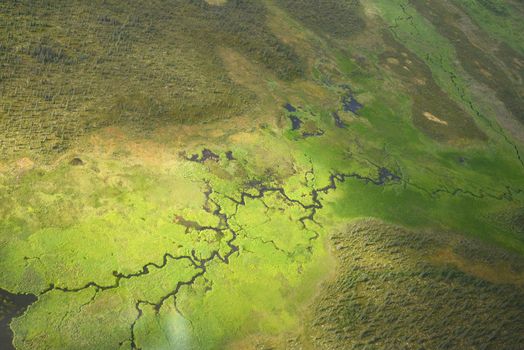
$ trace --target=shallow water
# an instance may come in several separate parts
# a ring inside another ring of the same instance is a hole
[[[10,323],[13,318],[22,314],[27,308],[29,306],[37,300],[36,296],[31,294],[13,294],[0,288],[0,348],[4,350],[14,349],[12,343],[13,337],[13,333],[10,327]]]

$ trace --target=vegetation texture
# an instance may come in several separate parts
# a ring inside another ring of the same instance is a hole
[[[9,0],[0,2],[0,349],[71,349],[520,349],[524,341],[524,116],[522,108],[524,69],[524,6],[514,0],[378,0],[302,1],[280,0],[153,0],[149,1]]]

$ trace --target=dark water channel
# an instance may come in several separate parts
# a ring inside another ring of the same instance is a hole
[[[0,349],[5,350],[13,350],[15,349],[12,343],[13,339],[13,333],[10,327],[10,323],[13,318],[21,315],[27,308],[29,306],[37,300],[37,296],[30,294],[13,294],[0,288]]]

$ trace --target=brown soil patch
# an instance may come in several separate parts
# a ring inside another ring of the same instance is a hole
[[[397,58],[393,57],[388,57],[386,60],[388,64],[392,64],[396,65],[400,64],[400,62]]]
[[[24,171],[32,169],[34,166],[34,162],[30,159],[26,157],[25,157],[16,161],[16,165],[19,171]]]
[[[429,112],[425,112],[423,113],[424,117],[433,122],[435,122],[444,125],[448,126],[448,122],[439,118],[431,113]]]
[[[206,2],[207,3],[211,5],[220,6],[224,5],[227,1],[228,0],[205,0]]]

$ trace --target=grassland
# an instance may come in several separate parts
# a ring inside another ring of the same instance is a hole
[[[265,24],[265,8],[257,2],[228,3],[223,6],[213,6],[201,1],[194,2],[178,1],[172,3],[160,1],[131,5],[116,1],[91,3],[63,1],[51,3],[44,1],[23,1],[19,2],[3,2],[0,9],[2,30],[0,53],[3,67],[0,79],[2,88],[1,115],[3,125],[1,139],[2,158],[29,154],[55,156],[69,147],[77,138],[94,129],[111,125],[128,125],[139,130],[156,128],[166,123],[200,121],[226,118],[240,113],[254,102],[251,94],[229,80],[225,73],[216,51],[217,44],[235,47],[252,59],[275,72],[278,77],[288,79],[302,75],[301,61],[290,48],[276,39]]]
[[[310,337],[316,340],[315,348],[332,349],[360,349],[371,347],[376,349],[399,348],[457,348],[518,349],[522,339],[523,328],[518,320],[523,316],[523,290],[519,286],[524,275],[522,261],[474,241],[466,240],[454,243],[454,238],[434,232],[406,232],[396,227],[389,227],[369,220],[354,223],[333,235],[333,248],[340,261],[341,277],[325,285],[326,292],[316,303],[310,319]],[[480,252],[480,259],[471,259],[472,251]],[[495,266],[498,270],[497,274],[491,269]],[[511,271],[507,276],[501,271]]]
[[[15,349],[335,349],[404,347],[410,349],[456,347],[516,348],[522,337],[524,178],[521,116],[513,104],[520,92],[518,34],[504,34],[481,22],[521,6],[497,2],[494,10],[484,1],[456,3],[431,1],[440,20],[425,2],[369,1],[326,2],[286,1],[156,1],[146,3],[11,1],[0,4],[0,52],[1,72],[0,255],[0,288],[14,294],[33,294],[37,300],[19,313],[12,312],[7,299],[1,315],[17,315],[10,321]],[[473,54],[496,79],[489,80],[467,62]],[[483,32],[499,47],[493,51],[477,43]],[[500,50],[513,51],[512,67],[501,57]]]

